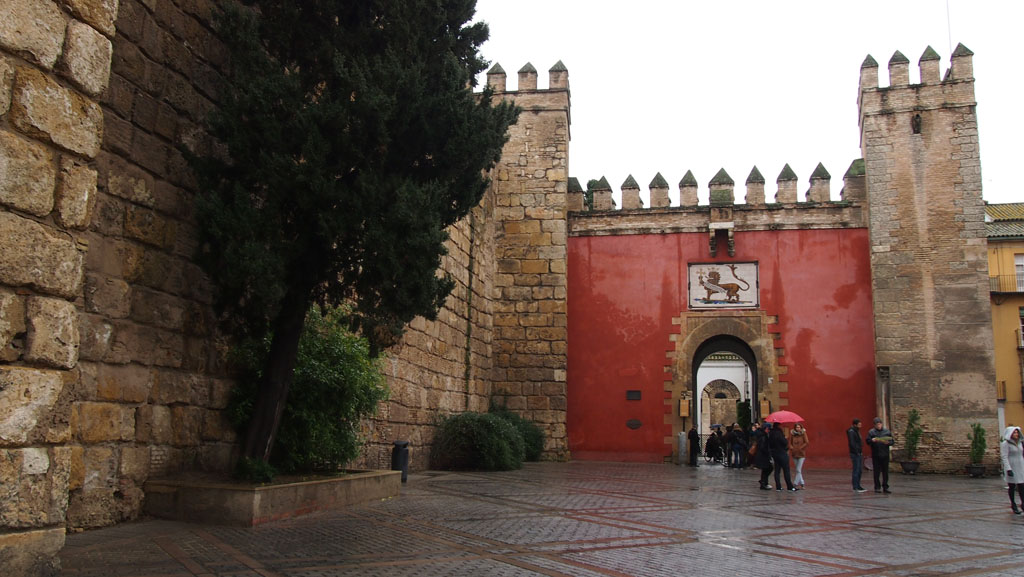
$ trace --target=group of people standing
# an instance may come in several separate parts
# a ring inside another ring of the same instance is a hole
[[[861,420],[856,418],[852,420],[852,425],[847,431],[847,437],[852,467],[852,480],[853,490],[857,492],[867,492],[861,485],[861,480],[863,468],[863,443],[867,443],[871,453],[874,488],[875,493],[891,493],[889,482],[890,447],[895,443],[892,433],[885,427],[881,418],[876,417],[873,421],[873,427],[868,433],[866,438],[863,442],[860,435]]]
[[[773,471],[776,491],[782,491],[781,479],[784,479],[788,491],[797,491],[805,486],[802,469],[809,443],[806,431],[801,423],[796,423],[787,437],[780,423],[767,423],[756,429],[754,446],[751,452],[754,458],[754,466],[761,470],[759,485],[761,490],[770,490],[769,476]],[[794,461],[796,475],[794,480],[791,476],[790,457]]]
[[[809,443],[807,433],[802,424],[797,423],[787,436],[779,423],[766,423],[762,426],[755,421],[747,431],[736,424],[727,427],[724,436],[719,430],[712,434],[705,445],[705,451],[716,452],[720,446],[725,451],[727,467],[742,468],[753,466],[761,470],[760,486],[763,491],[773,488],[767,480],[774,470],[776,491],[781,491],[783,478],[789,491],[797,491],[805,486],[802,470]],[[700,451],[700,436],[694,426],[688,432],[689,446],[689,464],[694,467]],[[791,458],[795,468],[795,479],[791,471]]]

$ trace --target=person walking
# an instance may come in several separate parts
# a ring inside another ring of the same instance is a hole
[[[863,468],[862,455],[863,442],[860,436],[861,420],[856,418],[852,422],[852,426],[846,431],[847,435],[849,452],[852,465],[852,480],[853,490],[857,492],[865,492],[866,490],[861,486],[862,466]]]
[[[692,425],[690,430],[687,435],[688,441],[688,449],[689,465],[693,467],[697,467],[697,460],[700,450],[700,438],[695,425]]]
[[[769,443],[768,434],[771,424],[766,422],[764,427],[755,431],[753,442],[756,447],[756,452],[754,458],[754,466],[761,470],[759,485],[761,490],[768,490],[772,487],[768,484],[769,476],[773,470],[772,463],[772,458]]]
[[[867,442],[871,450],[873,469],[874,491],[878,493],[883,492],[887,494],[891,492],[889,488],[889,476],[890,448],[893,444],[893,437],[891,432],[884,426],[881,418],[875,417],[873,423],[873,428],[867,433]]]
[[[734,449],[736,432],[733,425],[728,425],[723,440],[726,456],[726,467],[735,467],[735,453]]]
[[[774,474],[776,487],[776,491],[782,491],[782,485],[780,479],[780,471],[782,474],[788,491],[795,491],[797,490],[793,485],[791,478],[787,439],[779,423],[774,423],[770,431],[768,440],[772,459],[774,463]]]
[[[746,453],[748,448],[746,440],[746,434],[737,423],[733,423],[733,450],[735,461],[734,467],[739,468],[743,468],[746,463]]]
[[[793,461],[795,470],[794,485],[802,489],[805,485],[802,470],[806,455],[806,450],[809,444],[808,436],[805,429],[801,423],[796,423],[789,437],[789,445],[790,455]]]
[[[1013,513],[1021,514],[1024,507],[1024,443],[1020,427],[1011,426],[1006,428],[1000,446],[1001,461],[1008,489],[1008,494]],[[1020,496],[1021,508],[1016,505],[1014,497],[1015,492]]]

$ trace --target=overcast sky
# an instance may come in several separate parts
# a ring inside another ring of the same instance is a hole
[[[1020,85],[1024,84],[1024,57],[1018,29],[1024,21],[1024,2],[948,0],[935,0],[863,0],[856,2],[674,1],[478,0],[476,19],[490,24],[490,39],[481,50],[490,63],[500,63],[508,75],[508,90],[516,89],[516,72],[528,61],[539,71],[538,87],[547,88],[548,69],[560,59],[568,69],[571,94],[570,172],[584,187],[589,179],[606,176],[618,199],[620,186],[631,173],[639,184],[646,206],[649,183],[659,171],[669,183],[673,204],[678,203],[678,181],[691,169],[700,185],[700,202],[707,203],[707,184],[721,167],[736,181],[736,202],[742,202],[745,180],[755,164],[766,179],[766,198],[774,197],[776,179],[787,162],[798,175],[801,201],[818,161],[832,174],[831,197],[838,200],[843,174],[860,153],[856,99],[860,65],[870,53],[879,64],[880,85],[888,85],[887,62],[897,49],[911,61],[911,83],[919,82],[917,62],[928,45],[940,54],[942,76],[958,41],[972,50],[982,159],[983,197],[991,203],[1024,201],[1024,195],[1017,176],[1024,139]]]

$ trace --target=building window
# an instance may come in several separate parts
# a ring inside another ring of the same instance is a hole
[[[1015,254],[1015,266],[1016,288],[1017,292],[1024,292],[1024,254]]]

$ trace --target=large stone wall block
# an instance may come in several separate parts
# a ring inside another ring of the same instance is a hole
[[[20,137],[13,133],[0,130],[0,203],[37,216],[46,216],[52,211],[54,204],[55,172],[53,153],[46,147],[36,142]]]
[[[61,63],[60,70],[75,85],[90,96],[97,96],[105,90],[108,84],[111,66],[112,46],[110,40],[88,25],[73,20],[68,26],[63,57]]]
[[[150,397],[154,381],[152,369],[137,364],[121,365],[114,365],[104,364],[99,367],[97,378],[97,399],[102,400],[118,401],[129,403],[139,403],[146,402]]]
[[[115,24],[117,17],[119,4],[118,0],[62,0],[62,4],[74,15],[94,27],[107,36],[113,37],[116,31]]]
[[[38,423],[44,422],[50,415],[65,385],[60,372],[9,366],[0,366],[0,445],[9,446],[24,445],[34,438],[33,433]]]
[[[26,67],[17,67],[10,116],[15,127],[33,137],[50,142],[64,149],[93,159],[99,153],[103,132],[103,112],[98,104],[61,85],[38,70]]]
[[[60,174],[60,184],[57,190],[56,206],[58,223],[67,228],[84,229],[89,223],[97,188],[97,172],[92,168],[79,164],[72,159],[66,157],[61,159]]]
[[[79,355],[80,361],[101,361],[106,357],[110,349],[113,333],[113,326],[105,320],[102,315],[82,315],[80,319],[80,344]]]
[[[56,575],[60,573],[60,561],[58,555],[65,543],[66,529],[63,525],[58,527],[0,534],[0,561],[7,575],[44,576]]]
[[[29,297],[26,303],[27,332],[25,360],[58,368],[70,369],[76,365],[78,360],[79,341],[78,312],[73,303],[60,299],[41,297]]]
[[[87,443],[99,443],[111,441],[129,441],[135,439],[135,411],[133,407],[115,403],[83,402],[75,405],[72,412],[72,429],[77,432],[81,441]]]
[[[110,319],[128,318],[131,310],[132,287],[122,279],[108,277],[97,274],[87,274],[85,282],[85,307],[87,312],[101,314]]]
[[[66,24],[61,11],[55,3],[49,0],[4,0],[0,5],[0,47],[4,48],[23,56],[47,69],[52,69],[60,54],[64,40]]]
[[[11,101],[11,95],[14,77],[14,68],[2,54],[0,54],[0,117],[8,112]]]
[[[37,222],[8,213],[0,212],[0,238],[4,238],[4,246],[0,253],[0,283],[12,286],[29,286],[64,297],[73,297],[80,293],[83,280],[83,256],[74,241],[67,236],[55,234]]]
[[[23,347],[23,334],[26,330],[24,299],[12,292],[0,290],[0,361],[7,362],[16,361],[21,355]]]

